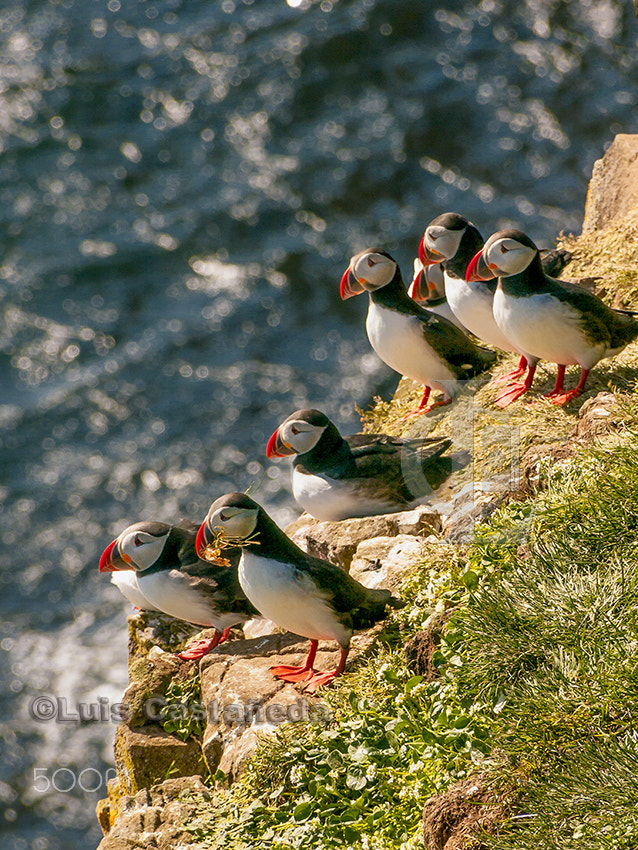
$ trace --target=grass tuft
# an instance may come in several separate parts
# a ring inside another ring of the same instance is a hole
[[[457,683],[460,693],[485,702],[500,694],[499,710],[493,730],[493,752],[500,754],[493,771],[509,785],[514,774],[519,780],[518,818],[485,843],[497,849],[638,847],[638,785],[635,772],[638,750],[638,434],[627,432],[625,445],[591,450],[562,471],[548,492],[539,497],[526,515],[517,504],[503,508],[497,522],[506,545],[496,547],[487,533],[470,554],[470,561],[486,568],[480,589],[456,616],[456,628],[462,636]],[[517,557],[508,542],[508,529],[518,548],[522,535],[527,537],[523,557]]]

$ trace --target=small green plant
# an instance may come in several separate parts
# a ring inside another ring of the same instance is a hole
[[[205,847],[240,849],[268,845],[276,850],[345,847],[362,850],[389,848],[408,850],[422,847],[421,823],[424,800],[481,765],[489,752],[493,704],[478,705],[470,698],[461,698],[455,685],[459,635],[452,618],[436,652],[435,663],[441,677],[429,683],[408,668],[401,643],[423,626],[429,615],[455,607],[475,590],[480,580],[451,549],[436,547],[437,562],[422,563],[400,591],[406,607],[394,613],[382,638],[388,642],[325,694],[332,720],[326,725],[296,723],[282,726],[274,736],[264,739],[242,777],[228,790],[218,790],[214,815],[208,811],[192,829]]]
[[[205,713],[201,703],[201,693],[199,675],[182,682],[172,681],[165,694],[166,702],[161,711],[160,723],[165,731],[174,735],[184,741],[191,736],[201,736],[203,729],[202,725],[205,718]]]

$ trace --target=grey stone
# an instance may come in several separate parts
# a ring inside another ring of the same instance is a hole
[[[414,570],[415,564],[424,558],[426,549],[425,541],[421,538],[405,534],[400,534],[393,537],[386,536],[371,538],[360,543],[351,562],[350,575],[366,587],[375,588],[385,588],[397,592],[402,583]]]
[[[182,847],[197,850],[201,847],[192,832],[187,829],[185,824],[196,817],[200,806],[210,803],[211,795],[199,776],[168,779],[148,789],[144,789],[134,795],[125,795],[116,803],[111,804],[117,809],[117,817],[98,846],[98,850],[145,850],[150,847],[159,850],[177,850]]]
[[[300,686],[275,679],[269,668],[278,664],[301,665],[307,656],[310,641],[290,634],[275,634],[219,648],[202,660],[201,671],[202,702],[207,712],[208,718],[201,747],[211,772],[222,770],[232,782],[239,776],[247,758],[254,751],[259,735],[272,733],[282,722],[304,720],[325,716],[326,712],[321,696],[303,695]],[[339,661],[339,650],[335,644],[322,644],[317,652],[315,667],[319,671],[333,669]]]
[[[392,537],[402,534],[410,534],[424,537],[441,531],[441,519],[437,511],[429,506],[423,505],[409,511],[344,520],[337,522],[321,522],[304,513],[297,521],[286,528],[286,533],[301,548],[310,554],[327,560],[349,571],[352,559],[360,543],[366,540],[377,537]]]

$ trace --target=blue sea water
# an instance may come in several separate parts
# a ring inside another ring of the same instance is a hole
[[[466,214],[487,234],[504,226],[517,225],[545,247],[563,230],[579,233],[590,170],[617,133],[638,131],[636,100],[638,24],[631,4],[614,0],[492,0],[434,3],[393,0],[35,0],[19,3],[0,3],[0,560],[0,652],[1,693],[0,828],[2,850],[90,850],[101,838],[93,811],[112,766],[112,722],[35,721],[28,707],[42,694],[68,705],[118,702],[126,683],[126,603],[96,568],[101,549],[126,525],[141,518],[203,517],[210,502],[223,492],[257,486],[256,496],[282,524],[298,514],[290,498],[288,464],[267,462],[264,444],[280,420],[302,405],[321,407],[346,432],[358,426],[355,404],[365,406],[377,392],[389,397],[398,379],[371,352],[364,331],[365,299],[339,300],[339,281],[352,253],[372,243],[391,251],[409,279],[419,237],[430,219],[448,209]]]

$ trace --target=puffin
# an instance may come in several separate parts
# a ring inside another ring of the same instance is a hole
[[[438,216],[426,227],[418,248],[418,257],[424,268],[443,266],[445,291],[450,308],[462,325],[483,342],[503,351],[516,352],[521,356],[518,365],[513,371],[493,380],[492,384],[512,383],[529,369],[526,387],[531,386],[538,359],[524,354],[496,323],[493,311],[493,301],[497,281],[467,281],[466,276],[467,266],[476,253],[483,247],[484,241],[479,231],[473,223],[460,214],[449,212]],[[555,250],[548,254],[545,260],[550,274],[558,274],[571,257],[570,252]],[[495,404],[501,407],[507,406],[516,396],[518,384],[513,387],[508,386],[496,397]]]
[[[397,512],[412,507],[444,482],[451,470],[451,460],[440,456],[451,444],[451,440],[438,438],[403,439],[382,434],[356,434],[344,437],[324,413],[316,409],[301,409],[294,412],[280,424],[268,441],[266,454],[269,459],[295,455],[292,466],[292,485],[294,498],[301,507],[316,519],[334,521],[350,518]]]
[[[258,613],[242,592],[237,575],[237,567],[241,553],[238,547],[224,550],[224,562],[217,564],[198,558],[195,538],[199,525],[188,521],[175,525],[154,521],[141,521],[126,528],[102,553],[99,563],[99,572],[134,571],[140,596],[151,604],[151,608],[190,623],[216,629],[213,638],[191,642],[178,656],[184,660],[200,659],[227,638],[232,626],[244,623]]]
[[[638,323],[635,312],[610,308],[597,297],[576,284],[551,278],[544,270],[537,245],[526,235],[518,229],[506,229],[494,233],[471,261],[467,270],[467,280],[476,281],[497,277],[498,283],[494,298],[494,317],[499,327],[527,355],[559,364],[554,390],[547,394],[555,405],[564,404],[582,393],[590,370],[603,358],[616,355],[638,337]],[[564,391],[565,368],[569,365],[580,365],[581,373],[579,383],[569,391]],[[519,395],[530,386],[521,385]]]
[[[366,328],[369,340],[377,355],[394,370],[424,385],[423,397],[417,408],[406,415],[403,419],[424,414],[439,406],[449,404],[459,391],[461,381],[468,380],[489,369],[496,359],[494,352],[477,346],[456,326],[444,318],[422,308],[412,300],[406,291],[398,264],[386,251],[375,248],[368,248],[353,256],[341,280],[340,289],[342,300],[368,291],[369,301]],[[428,405],[431,389],[442,391],[443,398]]]
[[[238,570],[239,581],[246,596],[260,612],[283,628],[310,640],[309,653],[302,666],[276,665],[270,669],[275,678],[288,682],[303,683],[302,692],[312,693],[344,672],[352,635],[355,630],[369,627],[386,616],[386,606],[400,607],[404,604],[387,589],[368,589],[338,567],[326,561],[310,556],[294,544],[269,516],[259,504],[243,493],[229,493],[214,501],[197,535],[197,549],[200,555],[204,554],[207,546],[221,533],[229,542],[243,547]],[[334,670],[316,672],[314,665],[319,640],[337,641],[341,650],[339,663]]]
[[[436,263],[425,265],[417,256],[414,260],[414,271],[413,280],[408,289],[408,295],[414,300],[421,303],[423,307],[445,318],[450,321],[465,332],[466,329],[452,311],[449,304],[445,293],[444,276],[444,268],[442,263]]]

